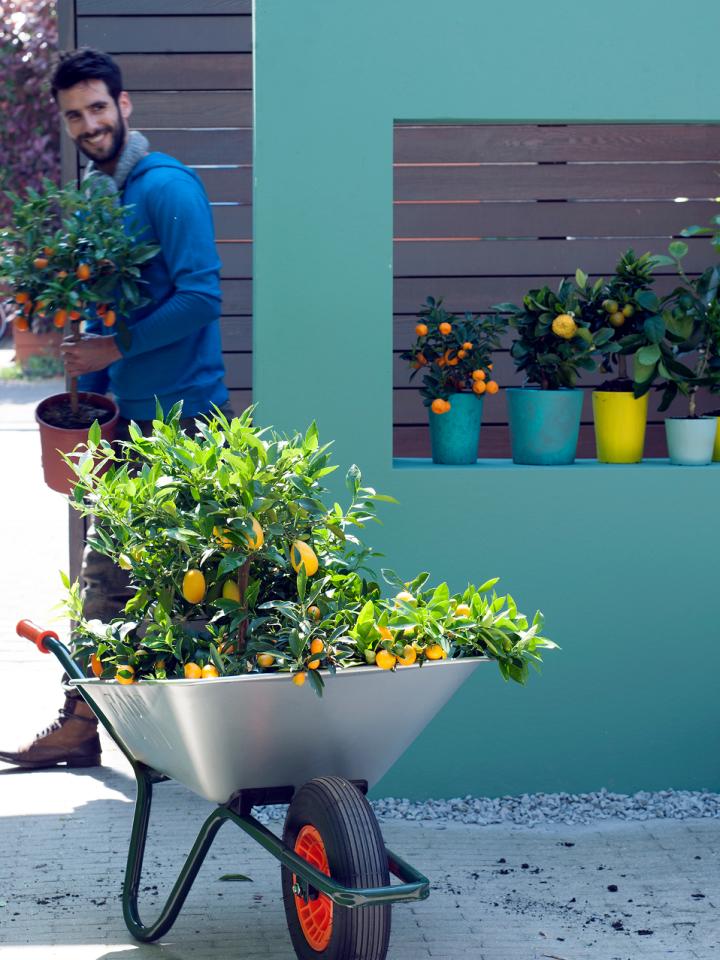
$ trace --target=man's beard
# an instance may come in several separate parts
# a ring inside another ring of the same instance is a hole
[[[101,155],[90,146],[86,146],[83,138],[78,139],[77,145],[81,153],[96,164],[104,165],[112,162],[118,157],[124,147],[125,139],[125,130],[123,123],[119,123],[113,127],[107,126],[102,129],[102,133],[111,133],[112,137],[110,145]]]

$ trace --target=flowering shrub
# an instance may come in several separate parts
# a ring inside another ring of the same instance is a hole
[[[60,148],[58,112],[49,90],[48,80],[52,67],[51,60],[57,49],[57,35],[55,5],[51,0],[0,0],[0,225],[9,222],[11,204],[4,191],[16,191],[39,186],[43,177],[58,182],[60,178]]]

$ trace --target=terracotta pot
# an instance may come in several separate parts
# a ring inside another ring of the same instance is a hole
[[[35,414],[40,430],[43,469],[45,482],[52,490],[68,495],[75,485],[76,478],[71,468],[62,458],[61,453],[70,453],[78,444],[87,443],[89,428],[62,428],[46,422],[44,418],[49,409],[61,402],[67,402],[69,394],[65,393],[51,396],[42,401],[37,408]],[[80,402],[91,403],[95,406],[107,410],[111,415],[109,419],[101,425],[101,437],[111,442],[115,437],[116,427],[120,411],[112,399],[104,395],[81,392],[77,395]]]
[[[45,333],[34,333],[29,330],[21,331],[13,324],[13,335],[16,361],[22,368],[30,357],[37,356],[60,357],[60,347],[63,337],[63,331],[54,329]]]

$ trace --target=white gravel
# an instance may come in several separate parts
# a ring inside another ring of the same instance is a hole
[[[468,796],[444,800],[434,799],[415,801],[399,798],[386,798],[370,801],[378,820],[435,821],[452,821],[467,824],[489,825],[506,823],[531,827],[542,824],[585,824],[612,819],[635,821],[662,819],[720,818],[720,794],[707,791],[666,790],[655,792],[642,791],[631,795],[615,793],[603,789],[597,792],[578,794],[527,794],[494,798]],[[255,814],[262,821],[283,820],[287,810],[286,806],[255,807]]]

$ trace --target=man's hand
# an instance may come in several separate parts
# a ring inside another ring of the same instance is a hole
[[[93,334],[84,334],[80,341],[64,340],[61,345],[61,353],[68,376],[75,377],[104,369],[114,362],[122,357],[114,336],[104,336]]]

